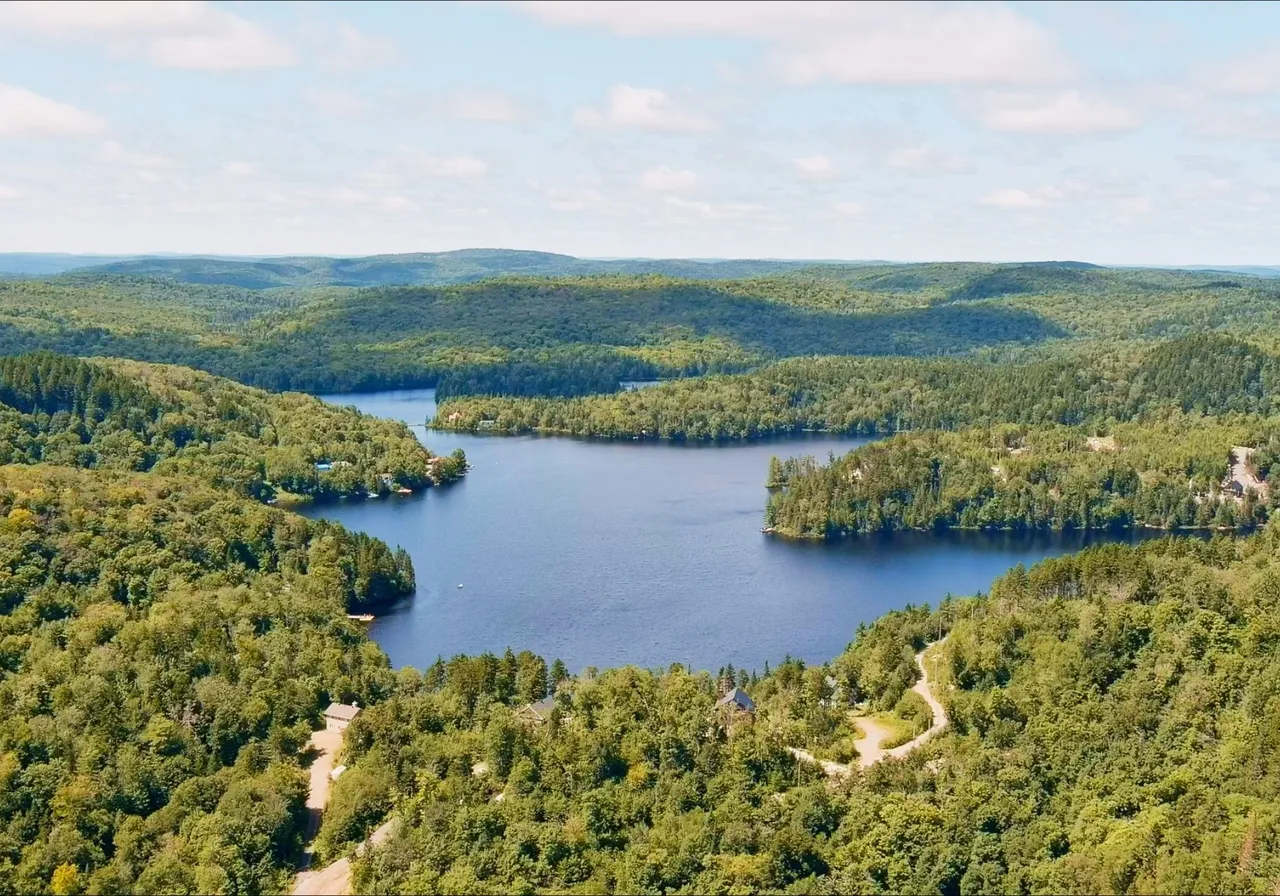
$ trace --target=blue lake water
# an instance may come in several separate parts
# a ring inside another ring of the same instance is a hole
[[[468,435],[427,431],[420,424],[436,410],[432,389],[322,397],[410,423],[434,452],[464,449],[473,468],[463,482],[411,496],[323,505],[305,510],[402,546],[411,554],[417,575],[418,593],[373,622],[370,633],[397,666],[426,666],[441,656],[511,648],[563,659],[571,669],[629,663],[664,667],[675,661],[713,670],[726,663],[757,669],[791,655],[820,663],[844,650],[858,626],[896,608],[984,590],[1009,567],[1080,549],[1088,542],[1084,535],[950,533],[942,535],[915,533],[823,543],[793,543],[761,535],[767,467],[771,455],[842,453],[867,440],[813,437],[751,443],[696,445]]]

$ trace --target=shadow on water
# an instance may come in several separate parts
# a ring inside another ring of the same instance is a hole
[[[812,661],[828,660],[844,648],[858,626],[894,608],[984,590],[1007,569],[1104,541],[1131,540],[1102,533],[903,533],[822,543],[792,542],[761,535],[768,459],[774,455],[843,453],[868,440],[817,435],[752,443],[684,444],[595,441],[557,438],[481,436],[414,429],[434,451],[465,450],[473,469],[463,482],[423,494],[309,508],[307,514],[327,517],[405,548],[413,559],[419,587],[416,596],[389,609],[369,630],[396,665],[428,666],[436,657],[513,647],[563,659],[571,668],[634,663],[652,667],[678,662],[714,669],[725,663],[757,669],[788,654]],[[371,413],[419,424],[436,410],[430,389],[333,397]]]

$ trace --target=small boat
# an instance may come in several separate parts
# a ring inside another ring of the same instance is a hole
[[[373,614],[369,614],[347,614],[347,619],[363,622],[372,622],[375,618]]]
[[[457,586],[458,589],[461,589],[465,586],[461,583],[460,582]]]

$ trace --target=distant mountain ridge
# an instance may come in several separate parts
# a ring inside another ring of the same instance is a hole
[[[347,257],[305,256],[279,257],[174,256],[162,255],[138,256],[0,255],[0,276],[55,276],[59,274],[162,277],[186,283],[231,286],[256,290],[283,287],[306,288],[312,287],[433,286],[467,283],[502,275],[518,275],[551,277],[605,275],[661,275],[698,280],[740,279],[839,266],[861,268],[891,266],[885,261],[836,261],[768,259],[592,259],[539,251],[477,248],[439,252]],[[1044,266],[1083,268],[1095,267],[1080,262],[1037,262]]]
[[[626,258],[584,258],[542,251],[484,248],[474,248],[449,251],[359,256],[238,256],[159,254],[141,255],[80,255],[56,253],[0,253],[0,277],[45,277],[63,274],[162,277],[186,283],[232,286],[256,290],[280,287],[438,286],[466,283],[503,275],[545,276],[636,275],[653,274],[700,280],[738,279],[834,268],[924,268],[881,260],[794,259]],[[1186,265],[1164,268],[1129,266],[1131,270],[1152,269],[1215,272],[1270,278],[1280,277],[1280,266],[1252,265]],[[1079,271],[1098,270],[1106,267],[1068,259],[1017,263],[1023,269],[1048,268]]]
[[[596,260],[538,251],[495,249],[465,249],[434,253],[415,253],[346,258],[313,256],[234,259],[211,257],[147,257],[114,259],[105,263],[63,267],[58,271],[15,271],[29,274],[72,273],[79,275],[111,275],[165,277],[188,283],[235,286],[250,289],[333,286],[349,287],[449,285],[476,281],[502,275],[555,276],[581,276],[601,274],[657,274],[704,280],[732,279],[790,272],[816,265],[810,261],[639,259]],[[7,269],[0,258],[0,271]]]

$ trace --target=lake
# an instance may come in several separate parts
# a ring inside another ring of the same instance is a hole
[[[821,437],[706,445],[469,435],[428,431],[420,424],[435,411],[433,389],[321,397],[407,423],[439,454],[463,448],[473,468],[463,482],[417,494],[309,507],[304,514],[331,519],[405,548],[414,559],[418,593],[373,622],[370,634],[397,666],[425,667],[440,656],[515,648],[563,659],[572,670],[632,663],[652,667],[678,662],[713,671],[726,663],[759,670],[790,655],[818,663],[842,652],[859,625],[909,603],[935,603],[950,593],[975,594],[1012,566],[1080,549],[1107,536],[1072,534],[907,533],[829,543],[788,542],[760,534],[767,492],[764,486],[769,457],[848,451],[866,439]]]

